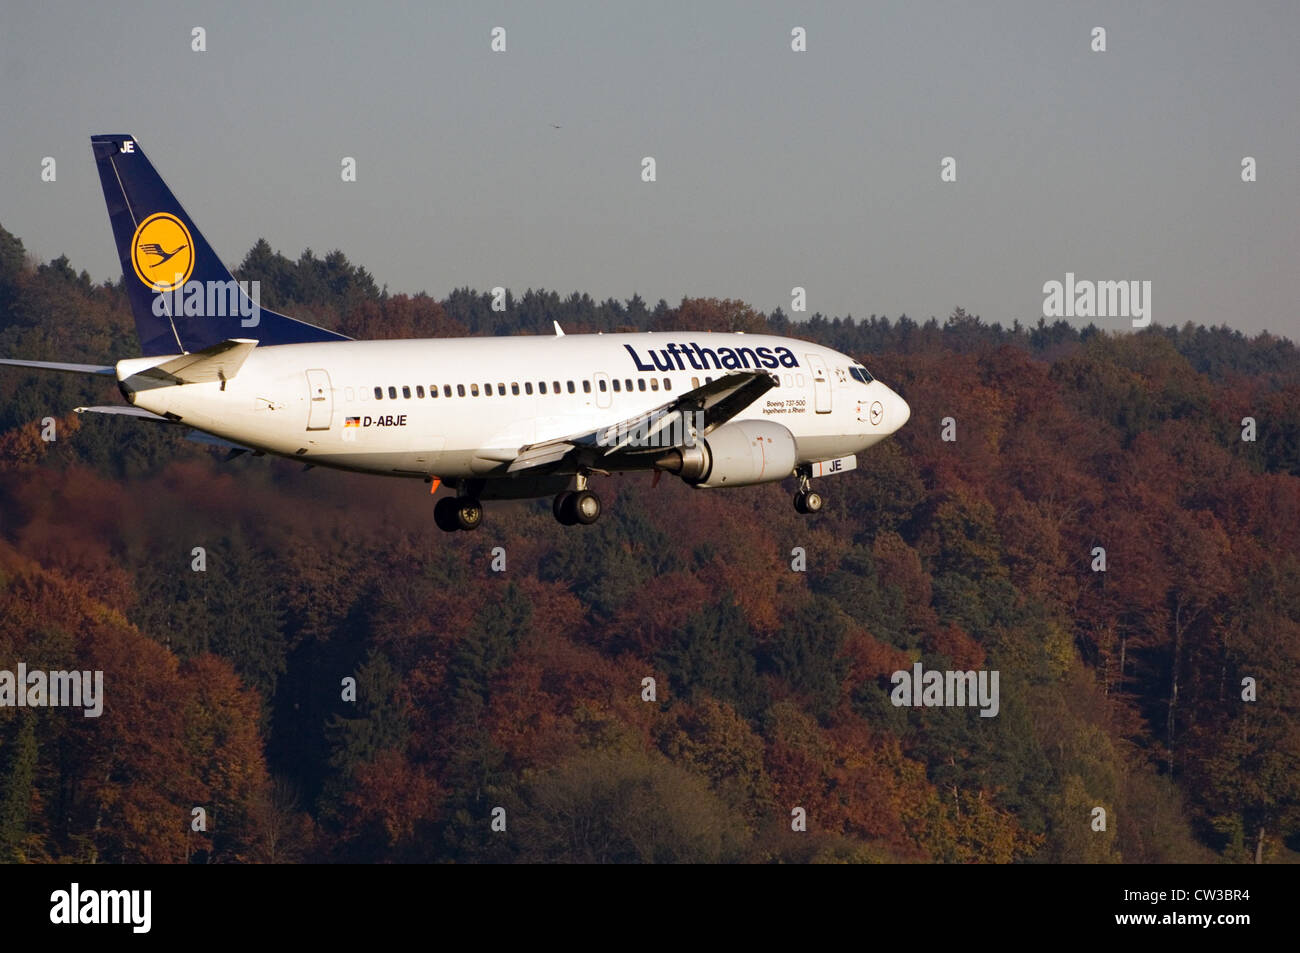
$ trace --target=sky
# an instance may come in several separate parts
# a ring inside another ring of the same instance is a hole
[[[88,138],[95,133],[132,133],[219,254],[236,264],[260,236],[290,257],[339,249],[394,293],[502,286],[676,303],[685,296],[734,298],[791,313],[793,287],[806,288],[808,313],[945,319],[958,305],[990,322],[1035,322],[1044,313],[1045,282],[1075,279],[1151,281],[1150,315],[1156,324],[1202,323],[1300,337],[1294,290],[1300,263],[1299,3],[1168,2],[578,3],[71,3],[6,0],[0,34],[0,222],[41,261],[63,254],[98,281],[120,275]],[[943,158],[956,159],[956,182],[940,181]],[[1257,182],[1242,182],[1244,156],[1255,157]],[[356,182],[342,181],[343,157],[356,159]],[[1106,52],[1092,51],[1094,27],[1106,29]],[[642,181],[643,157],[654,157],[656,182]],[[41,181],[44,157],[55,158],[55,182]],[[791,50],[794,28],[806,30],[806,52]],[[206,30],[206,52],[192,50],[193,28]],[[491,50],[493,28],[505,29],[505,52]],[[1094,319],[1103,328],[1131,327],[1121,316]]]

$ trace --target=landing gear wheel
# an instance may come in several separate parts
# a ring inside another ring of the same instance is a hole
[[[575,494],[566,491],[557,495],[553,502],[553,514],[558,522],[563,525],[572,525],[576,523],[571,505],[571,497]]]
[[[438,528],[446,532],[454,532],[461,529],[456,515],[457,505],[457,500],[449,496],[444,496],[435,503],[434,512],[434,521]]]
[[[599,497],[594,493],[588,490],[581,490],[570,495],[565,504],[576,523],[584,525],[593,524],[600,516],[602,509]]]
[[[811,466],[803,465],[796,469],[796,474],[798,481],[798,489],[794,497],[794,506],[797,512],[804,514],[814,514],[821,511],[824,504],[823,497],[811,488]]]
[[[483,518],[483,511],[481,503],[477,499],[470,497],[459,497],[454,500],[455,510],[455,518],[459,528],[463,530],[470,531],[478,528]]]
[[[794,498],[794,506],[797,512],[804,514],[813,514],[818,512],[823,508],[824,502],[820,494],[811,490],[798,492]]]

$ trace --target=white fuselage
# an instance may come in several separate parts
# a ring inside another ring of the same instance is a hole
[[[522,446],[606,427],[660,406],[733,368],[757,367],[779,377],[780,383],[733,419],[768,420],[784,425],[795,436],[800,464],[856,454],[897,430],[908,419],[908,405],[882,382],[863,383],[849,372],[857,363],[841,353],[796,339],[754,334],[675,332],[336,342],[257,347],[230,381],[144,388],[129,395],[136,406],[243,446],[320,465],[387,475],[450,478],[499,476]]]

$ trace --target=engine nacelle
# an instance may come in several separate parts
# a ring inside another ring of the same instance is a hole
[[[785,426],[769,421],[736,421],[721,426],[706,438],[698,439],[692,447],[675,448],[659,457],[655,462],[656,467],[676,474],[689,484],[700,487],[744,486],[778,481],[791,475],[795,469],[797,452],[795,438]]]

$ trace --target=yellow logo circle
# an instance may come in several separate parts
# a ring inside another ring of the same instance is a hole
[[[191,235],[183,223],[176,217],[168,213],[156,213],[146,218],[136,229],[132,243],[132,264],[139,279],[153,291],[171,291],[184,283],[191,275],[194,265],[194,251]]]

